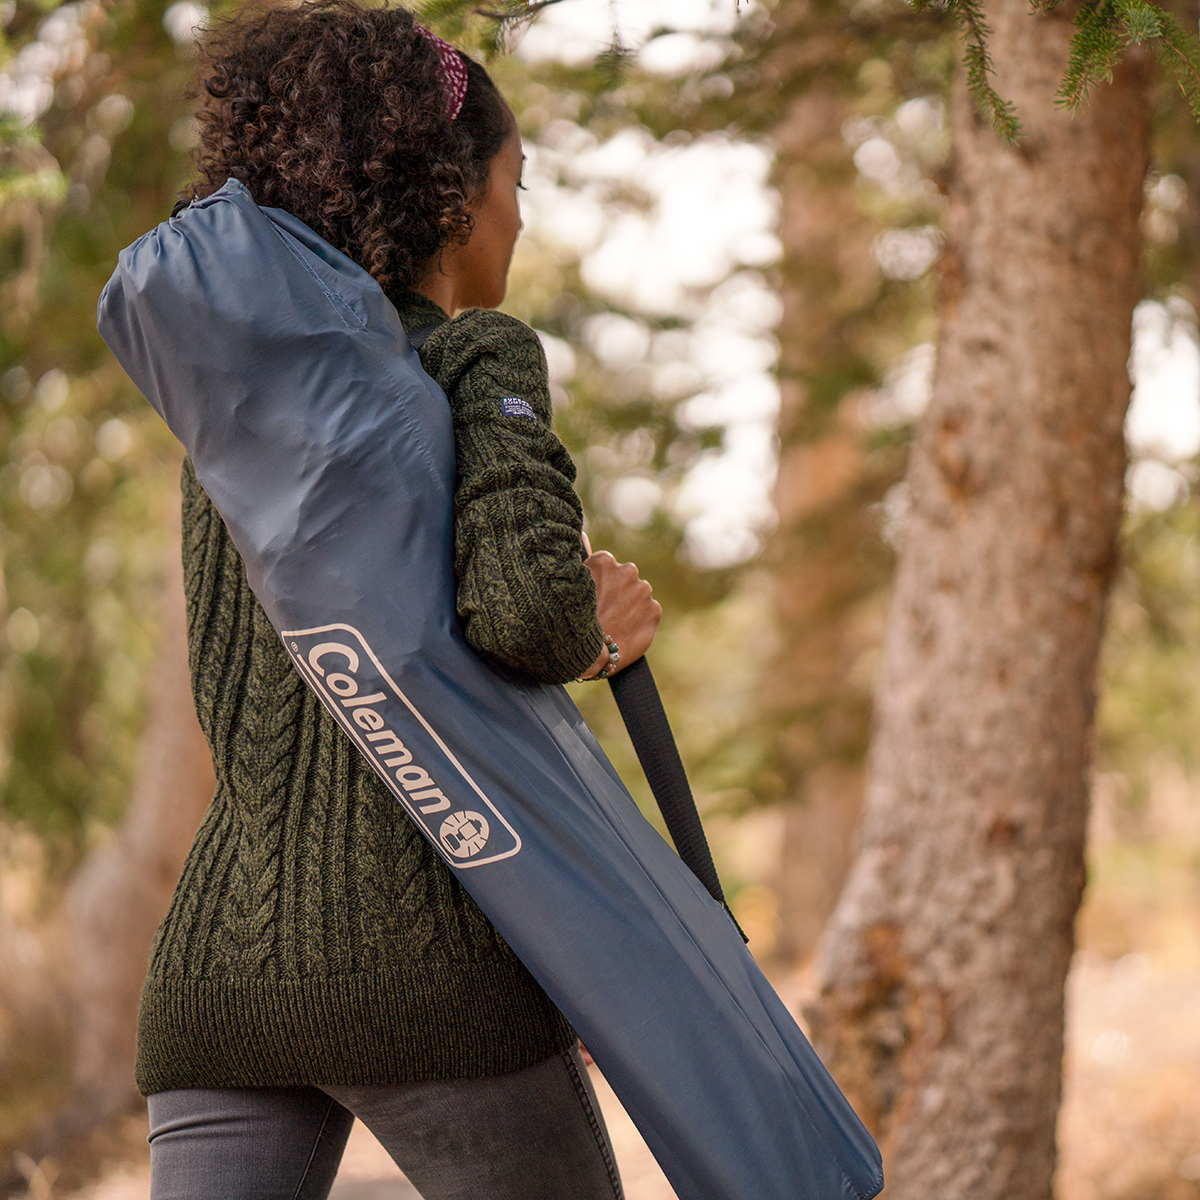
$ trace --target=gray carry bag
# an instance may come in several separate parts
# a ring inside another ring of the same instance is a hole
[[[875,1145],[750,955],[728,916],[640,813],[563,688],[517,682],[493,669],[466,645],[456,622],[452,556],[455,461],[449,404],[422,369],[392,306],[369,275],[287,213],[257,207],[243,185],[233,180],[126,248],[99,304],[99,330],[135,383],[180,439],[244,559],[250,583],[303,677],[583,1038],[682,1200],[867,1200],[882,1188],[881,1160]]]

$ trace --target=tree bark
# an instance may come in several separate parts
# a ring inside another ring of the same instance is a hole
[[[903,541],[878,690],[862,848],[817,954],[818,996],[809,1013],[824,1059],[883,1143],[891,1196],[899,1200],[1048,1200],[1051,1194],[1063,1046],[1063,987],[1073,947],[1073,924],[1084,880],[1084,840],[1097,656],[1122,504],[1131,314],[1138,297],[1139,216],[1148,157],[1150,64],[1135,54],[1074,118],[1053,104],[1072,31],[1069,14],[1032,15],[1025,0],[987,0],[997,88],[1018,107],[1027,134],[1007,148],[981,123],[959,80],[953,107],[954,140],[934,393],[910,459],[911,514]]]
[[[137,1009],[153,936],[171,898],[188,849],[215,787],[209,751],[195,715],[188,664],[182,571],[177,536],[164,582],[161,644],[158,663],[148,698],[148,713],[130,803],[113,839],[88,857],[78,871],[69,891],[77,998],[75,1081],[79,1114],[83,1122],[103,1119],[136,1099],[133,1077]]]

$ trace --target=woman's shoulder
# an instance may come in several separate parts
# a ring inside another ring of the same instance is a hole
[[[522,351],[531,352],[535,358],[544,359],[540,341],[536,332],[528,325],[516,318],[498,310],[477,308],[467,310],[438,327],[430,337],[448,350],[477,357],[496,353],[505,354]]]
[[[536,339],[537,335],[531,326],[508,314],[496,309],[474,308],[463,311],[447,323],[447,327],[480,335],[485,335],[494,331],[504,331],[511,335],[523,336]]]
[[[473,380],[482,385],[486,379],[489,387],[501,386],[522,395],[531,390],[540,393],[548,390],[548,375],[545,354],[537,334],[530,326],[507,314],[487,309],[471,309],[444,323],[432,333],[422,348],[421,357],[426,369],[448,393]]]

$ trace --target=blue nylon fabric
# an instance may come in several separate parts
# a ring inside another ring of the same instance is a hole
[[[457,627],[452,562],[455,463],[450,411],[442,391],[422,370],[391,304],[368,274],[287,213],[257,207],[244,187],[233,180],[126,248],[99,302],[99,330],[135,383],[183,443],[245,561],[250,583],[305,678],[582,1037],[683,1200],[867,1200],[882,1188],[881,1160],[875,1145],[750,955],[728,917],[641,814],[563,688],[514,682],[472,653]]]

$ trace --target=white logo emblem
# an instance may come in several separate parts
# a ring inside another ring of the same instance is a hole
[[[470,858],[478,854],[486,845],[490,831],[488,821],[479,813],[472,811],[458,811],[447,817],[442,824],[439,833],[440,840],[447,852],[456,858]]]

